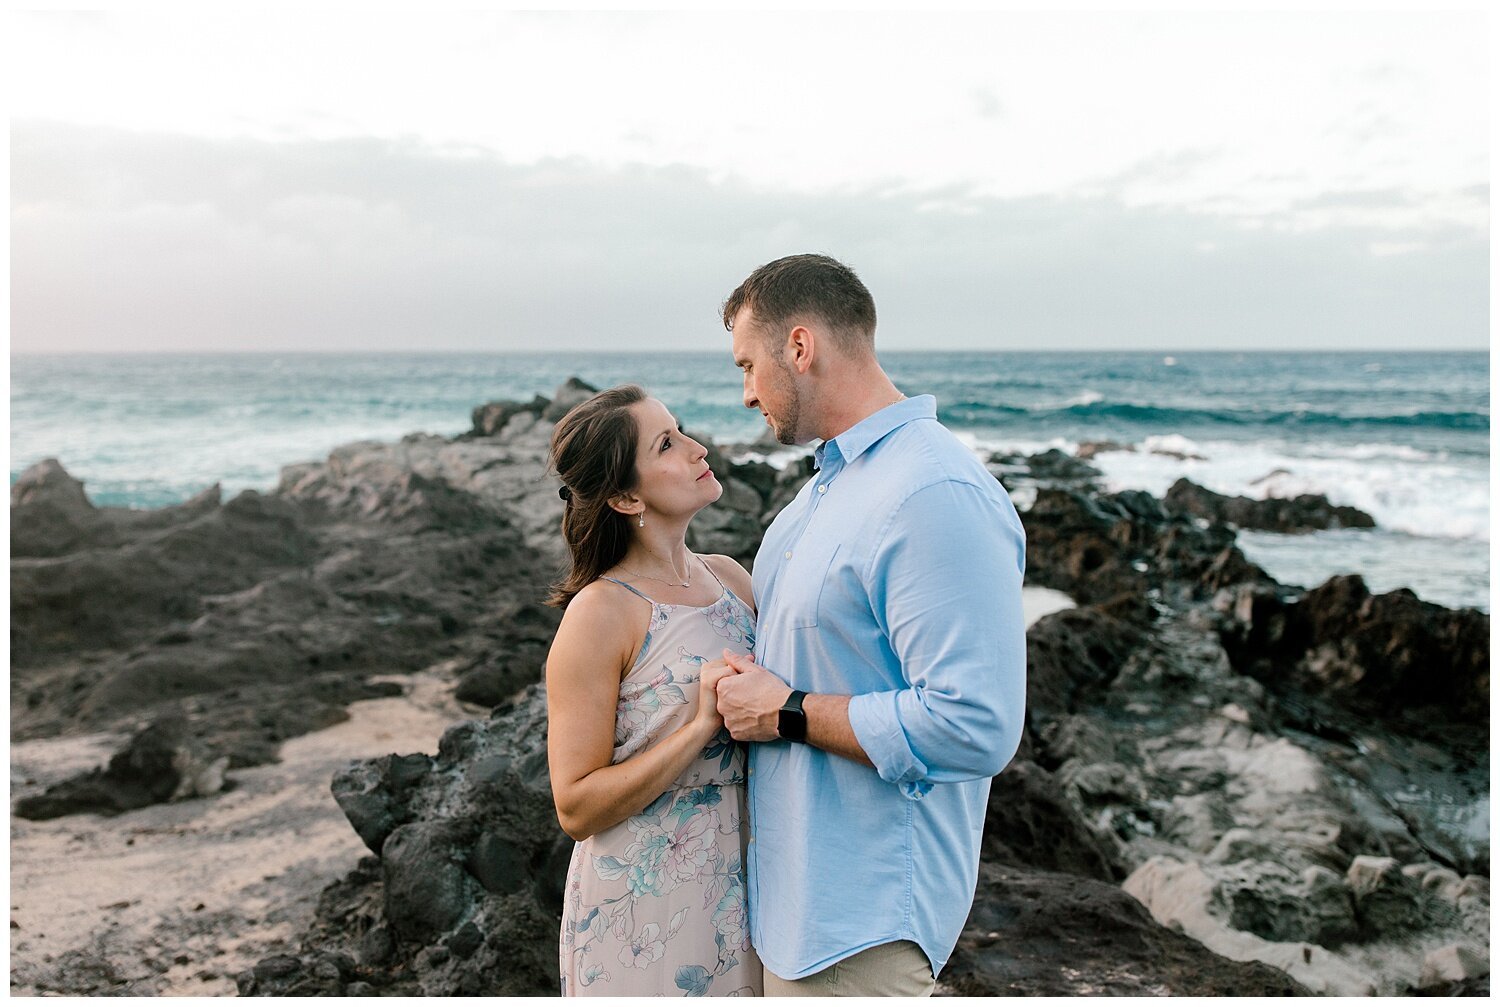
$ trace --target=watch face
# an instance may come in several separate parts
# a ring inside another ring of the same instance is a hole
[[[800,742],[805,740],[806,730],[806,717],[802,711],[784,709],[779,712],[778,725],[778,732],[783,739]]]

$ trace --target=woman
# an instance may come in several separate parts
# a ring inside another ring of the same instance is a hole
[[[694,555],[685,545],[686,527],[697,512],[718,499],[723,489],[706,463],[707,449],[682,433],[666,408],[635,385],[604,390],[566,414],[553,433],[551,462],[563,481],[563,533],[571,554],[571,568],[548,602],[566,609],[547,660],[550,777],[560,823],[577,842],[568,873],[559,947],[563,995],[760,995],[762,968],[749,942],[744,876],[745,845],[744,750],[729,737],[716,710],[716,683],[730,671],[721,660],[724,650],[751,653],[754,627],[749,575],[730,557]]]

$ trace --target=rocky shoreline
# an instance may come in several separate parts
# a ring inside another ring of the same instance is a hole
[[[993,785],[978,898],[940,990],[972,995],[1488,993],[1488,615],[1425,604],[1406,591],[1372,596],[1357,577],[1339,577],[1309,591],[1279,585],[1235,548],[1235,528],[1361,527],[1366,518],[1320,499],[1233,501],[1181,483],[1162,500],[1141,492],[1105,493],[1086,456],[994,456],[989,466],[1014,495],[1028,531],[1027,583],[1066,592],[1079,606],[1043,617],[1029,630],[1028,723],[1020,754]],[[275,764],[286,742],[344,721],[351,703],[399,703],[404,681],[432,681],[489,718],[456,722],[421,750],[355,762],[333,775],[333,797],[368,854],[325,890],[283,948],[237,974],[241,994],[555,994],[556,936],[568,842],[552,814],[545,762],[545,691],[536,683],[558,615],[537,601],[561,561],[556,484],[543,470],[552,423],[590,390],[575,379],[549,399],[479,406],[469,434],[346,444],[322,462],[287,466],[275,491],[221,501],[216,487],[177,507],[145,512],[96,507],[55,460],[30,468],[12,488],[12,743],[106,733],[125,742],[108,762],[55,780],[13,779],[21,819],[136,814],[162,801],[177,809],[234,800],[236,780]],[[692,547],[750,561],[765,525],[809,474],[805,465],[734,464],[714,449],[726,494],[694,524]],[[13,989],[82,993],[169,991],[154,971],[115,961],[113,971],[33,961],[12,926]]]

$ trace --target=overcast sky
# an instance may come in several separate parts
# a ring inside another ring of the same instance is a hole
[[[855,266],[877,297],[882,348],[1097,349],[1484,349],[1488,334],[1488,28],[1481,14],[742,14],[249,14],[197,18],[186,13],[20,14],[11,16],[12,348],[19,352],[118,350],[292,350],[723,349],[717,306],[754,266],[788,252],[825,251]]]

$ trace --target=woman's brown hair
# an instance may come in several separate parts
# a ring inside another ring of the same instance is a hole
[[[550,464],[562,480],[565,506],[561,529],[571,557],[570,571],[553,586],[546,604],[563,609],[579,591],[619,562],[625,554],[630,540],[629,517],[611,508],[609,501],[636,488],[638,477],[636,458],[639,429],[630,407],[648,397],[642,387],[629,383],[602,391],[570,410],[556,425],[551,441]]]

